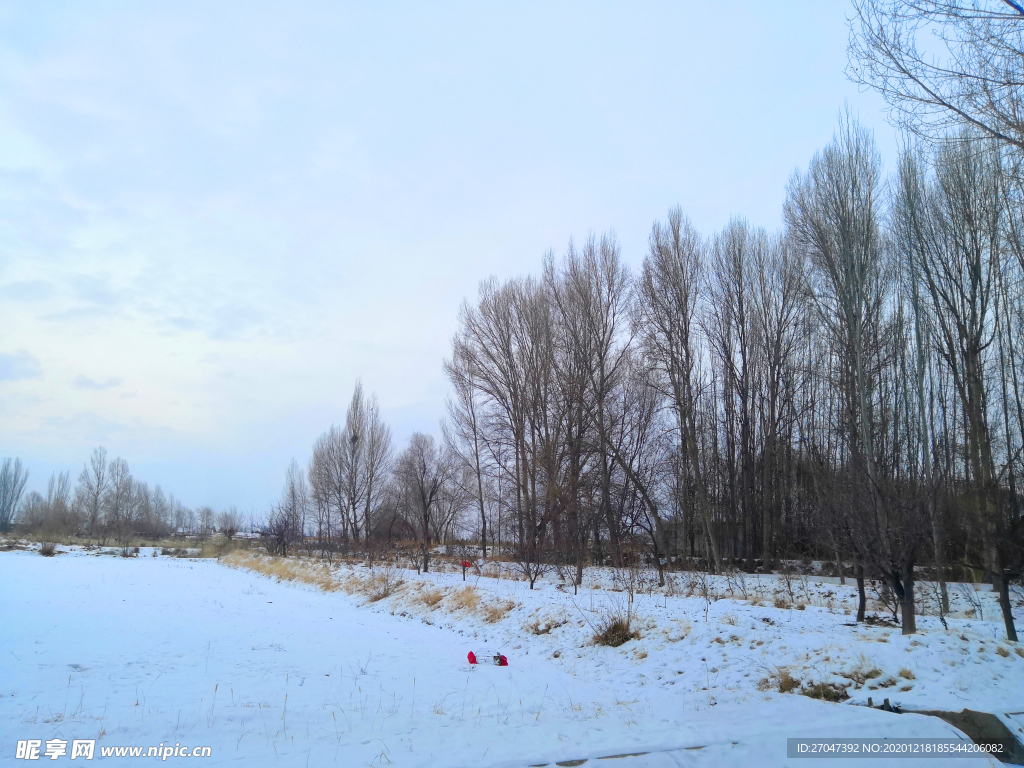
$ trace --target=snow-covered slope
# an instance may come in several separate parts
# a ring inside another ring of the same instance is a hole
[[[522,581],[406,573],[388,597],[368,603],[369,568],[314,569],[321,586],[267,578],[237,559],[233,568],[214,561],[146,556],[134,560],[72,552],[46,559],[33,552],[0,553],[0,758],[13,757],[16,740],[98,738],[98,745],[209,745],[214,755],[202,764],[276,765],[523,766],[631,753],[649,753],[614,761],[615,768],[672,765],[786,765],[786,737],[943,737],[958,733],[935,717],[890,714],[852,704],[885,697],[908,708],[969,708],[1000,712],[1024,710],[1024,658],[999,638],[1000,624],[952,619],[948,631],[926,616],[919,635],[902,639],[898,629],[850,627],[839,585],[816,585],[821,600],[805,595],[802,610],[740,600],[688,597],[681,582],[664,592],[637,593],[633,606],[641,636],[618,648],[594,646],[593,629],[608,613],[626,609],[627,592],[583,588],[576,597],[547,581],[531,592]],[[836,705],[776,690],[783,671],[806,686],[821,682],[847,685],[852,700]],[[465,653],[487,647],[505,651],[510,667],[469,666]],[[990,764],[987,759],[956,759],[953,765]],[[96,759],[130,765],[129,758],[100,758]]]

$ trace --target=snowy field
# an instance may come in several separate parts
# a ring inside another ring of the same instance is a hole
[[[855,590],[822,580],[745,577],[746,583],[674,573],[667,589],[657,590],[646,576],[636,586],[633,606],[641,636],[616,649],[593,645],[594,628],[610,613],[626,610],[629,592],[606,571],[593,570],[576,596],[551,574],[534,589],[495,570],[487,577],[377,569],[321,567],[238,555],[223,561],[157,557],[147,549],[136,559],[73,550],[48,559],[33,551],[0,552],[0,763],[12,763],[17,740],[97,739],[96,760],[114,765],[154,763],[155,758],[100,757],[100,746],[210,746],[212,757],[186,761],[207,765],[515,767],[582,761],[599,768],[832,764],[823,760],[786,758],[786,737],[956,737],[960,733],[935,717],[882,712],[857,705],[886,698],[906,709],[975,709],[998,714],[1013,730],[1023,727],[1024,711],[1024,648],[1005,642],[996,604],[989,593],[954,594],[955,617],[945,630],[934,616],[920,617],[920,634],[904,639],[896,627],[851,627]],[[489,648],[506,654],[510,666],[469,666],[465,654]],[[830,704],[798,693],[818,684],[847,693],[849,700]],[[901,760],[899,765],[993,765],[988,758]],[[884,765],[886,760],[843,760],[841,765]],[[787,679],[796,685],[788,694],[778,690]],[[1018,593],[1017,621],[1024,620]]]

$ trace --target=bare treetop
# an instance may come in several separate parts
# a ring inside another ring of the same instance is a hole
[[[855,14],[850,24],[848,76],[855,82],[878,90],[890,105],[894,123],[928,139],[943,136],[952,126],[970,124],[988,135],[1024,149],[1024,8],[1011,0],[977,0],[973,2],[931,2],[924,0],[854,0]]]

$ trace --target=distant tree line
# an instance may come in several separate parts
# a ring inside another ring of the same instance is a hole
[[[120,457],[109,461],[105,448],[95,448],[73,487],[70,472],[53,473],[49,479],[45,496],[35,490],[23,496],[28,474],[18,459],[6,459],[0,469],[0,532],[8,532],[13,528],[43,536],[59,537],[80,536],[104,544],[111,542],[122,546],[139,539],[159,540],[174,537],[204,538],[219,531],[231,538],[245,525],[242,515],[233,508],[219,513],[206,506],[191,510],[173,496],[132,476],[126,461]]]

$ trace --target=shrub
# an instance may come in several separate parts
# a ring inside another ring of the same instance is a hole
[[[596,644],[612,647],[618,647],[631,640],[639,637],[639,632],[632,628],[629,621],[619,616],[610,616],[599,626],[594,638]]]
[[[807,687],[801,690],[801,694],[808,697],[830,702],[839,702],[849,698],[849,696],[843,687],[835,684],[821,682]]]
[[[390,596],[404,581],[401,570],[392,564],[387,564],[376,568],[366,583],[364,590],[369,602],[376,602]]]
[[[780,597],[776,597],[774,601],[774,607],[778,609],[787,609],[791,606],[785,599]]]
[[[56,551],[56,546],[53,542],[48,542],[42,544],[40,548],[40,555],[47,557],[51,557],[55,555]]]
[[[880,677],[883,673],[869,661],[866,657],[862,655],[859,665],[855,668],[849,671],[840,674],[859,687],[864,685],[868,681]]]
[[[784,668],[778,672],[777,678],[779,691],[783,693],[787,693],[797,689],[801,683],[800,679],[793,678],[788,669]]]
[[[899,676],[904,679],[909,680],[913,680],[917,678],[911,669],[907,668],[901,668],[899,671]]]

